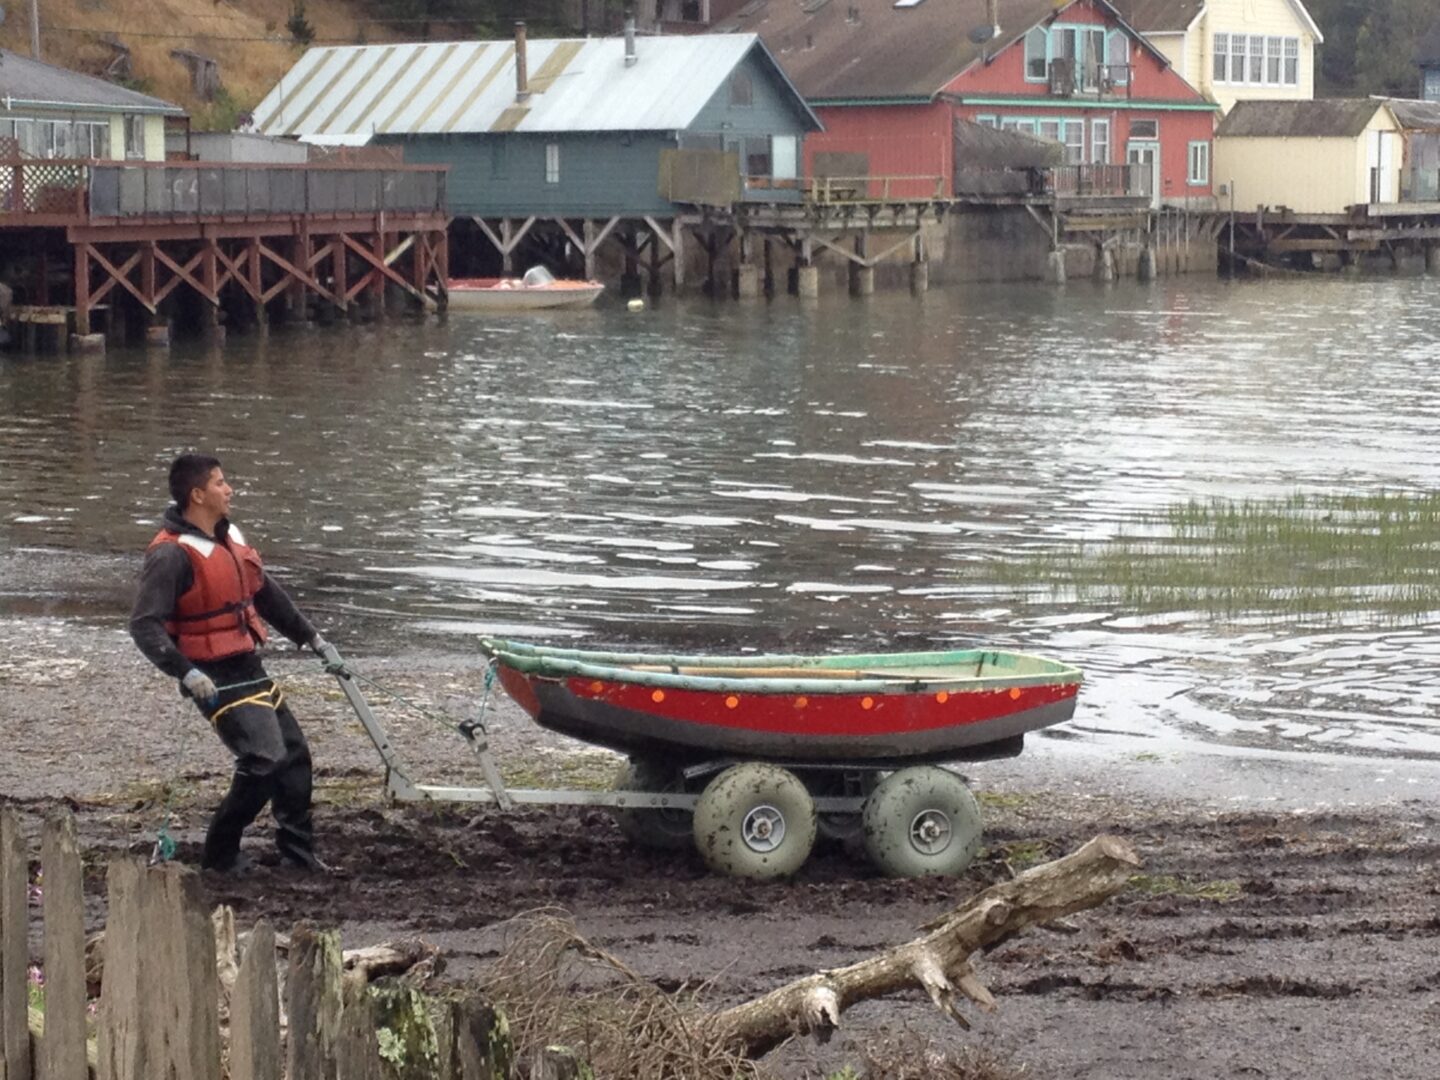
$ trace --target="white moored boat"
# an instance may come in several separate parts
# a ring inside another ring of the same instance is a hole
[[[453,310],[517,310],[588,306],[604,291],[604,285],[597,281],[557,279],[543,266],[536,266],[527,271],[523,278],[452,278],[447,283],[449,307]]]

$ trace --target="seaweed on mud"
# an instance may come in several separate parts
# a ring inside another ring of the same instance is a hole
[[[541,909],[515,918],[505,949],[481,982],[486,999],[505,1010],[516,1057],[523,1060],[538,1048],[563,1044],[578,1054],[598,1076],[683,1080],[702,1077],[717,1080],[770,1080],[770,1074],[759,1064],[735,1052],[707,1027],[699,999],[709,984],[669,995],[624,964],[620,959],[580,937],[568,915],[557,909]]]

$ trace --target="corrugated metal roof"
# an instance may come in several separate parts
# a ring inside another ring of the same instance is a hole
[[[1440,102],[1411,99],[1385,98],[1385,103],[1389,105],[1403,129],[1410,130],[1440,130]]]
[[[638,37],[636,64],[625,66],[623,38],[529,40],[527,50],[530,95],[523,103],[516,100],[514,40],[311,48],[254,110],[257,128],[265,133],[321,140],[382,134],[684,130],[754,48],[774,64],[755,34]]]
[[[1235,105],[1216,130],[1216,137],[1357,137],[1364,132],[1378,110],[1386,109],[1386,102],[1378,99],[1320,99],[1292,101],[1241,101]]]
[[[45,105],[111,111],[146,112],[183,115],[184,111],[179,105],[127,89],[97,78],[46,63],[0,48],[0,106]]]

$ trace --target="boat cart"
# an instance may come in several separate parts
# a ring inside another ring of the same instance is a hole
[[[762,880],[788,876],[801,868],[819,838],[862,849],[878,867],[894,877],[961,873],[979,851],[982,825],[979,807],[963,776],[938,765],[828,759],[756,759],[733,753],[633,753],[610,791],[506,788],[482,726],[477,720],[456,725],[478,760],[486,784],[476,787],[417,783],[401,761],[353,675],[331,645],[323,657],[384,763],[386,792],[396,801],[493,804],[505,811],[517,805],[605,807],[613,812],[624,835],[642,846],[676,851],[694,846],[713,870],[732,876]],[[1001,749],[971,758],[1018,753],[1019,739],[1012,739]]]

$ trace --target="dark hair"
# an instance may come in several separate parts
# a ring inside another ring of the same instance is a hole
[[[192,489],[205,487],[212,472],[221,466],[220,460],[212,456],[199,454],[182,454],[172,462],[169,474],[169,490],[172,498],[182,512],[188,508]]]

